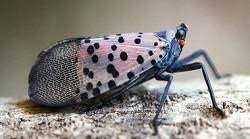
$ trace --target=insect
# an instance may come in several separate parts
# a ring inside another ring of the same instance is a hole
[[[153,124],[157,133],[157,119],[164,103],[167,97],[170,86],[173,79],[172,73],[189,71],[201,69],[204,78],[212,101],[213,106],[218,112],[223,113],[217,105],[207,72],[205,68],[201,62],[191,62],[198,57],[203,56],[212,70],[216,78],[221,78],[213,63],[205,51],[200,50],[183,59],[178,59],[185,44],[186,35],[188,31],[187,26],[183,23],[176,27],[165,31],[153,33],[128,33],[105,36],[72,38],[61,41],[54,44],[48,49],[41,52],[31,69],[29,77],[29,96],[31,100],[44,105],[53,106],[63,106],[77,103],[81,103],[96,106],[109,101],[125,93],[133,87],[153,78],[162,81],[166,81],[167,83],[157,108]]]

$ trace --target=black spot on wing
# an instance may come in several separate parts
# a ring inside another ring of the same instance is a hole
[[[91,55],[94,53],[94,49],[93,45],[89,45],[89,47],[87,49],[88,54]]]
[[[127,77],[130,79],[134,77],[135,76],[133,72],[132,73],[131,71],[127,73]]]
[[[108,73],[112,73],[115,69],[114,65],[113,64],[109,64],[106,69],[106,70]]]
[[[100,87],[102,85],[101,81],[98,81],[96,85],[98,87]]]
[[[110,80],[108,83],[109,90],[110,89],[112,89],[116,87],[116,84],[114,80]]]
[[[116,70],[115,69],[112,73],[113,78],[117,78],[119,76],[119,72]]]
[[[109,61],[113,61],[114,57],[115,56],[111,53],[109,53],[108,56]]]
[[[93,84],[89,82],[88,82],[86,86],[86,90],[88,90],[88,91],[92,89],[93,89]]]
[[[142,56],[140,54],[137,58],[137,62],[140,64],[144,63],[144,60]]]
[[[98,61],[98,56],[97,55],[93,55],[92,57],[92,61],[93,63],[97,63]]]
[[[111,48],[114,52],[117,48],[117,46],[116,45],[112,45]]]
[[[153,54],[153,52],[151,50],[148,52],[149,56],[152,56]]]
[[[123,43],[124,42],[124,38],[123,37],[119,37],[118,40],[119,43]]]
[[[141,43],[141,39],[137,38],[134,40],[135,44],[140,44]]]
[[[152,59],[154,60],[151,60],[151,64],[153,65],[156,64],[156,60]]]
[[[88,75],[89,71],[89,69],[88,68],[84,68],[83,73],[85,74],[83,75]]]
[[[126,61],[128,57],[127,53],[123,51],[123,52],[120,53],[120,56],[121,60]]]
[[[155,41],[154,46],[158,46],[158,42],[156,42]]]
[[[99,43],[95,43],[94,46],[96,49],[99,49],[100,46]]]
[[[113,78],[117,78],[119,76],[119,72],[116,70],[114,65],[113,64],[109,64],[106,69],[107,72],[111,74],[112,74]]]
[[[92,79],[93,79],[94,75],[94,74],[91,70],[88,74],[88,77]]]

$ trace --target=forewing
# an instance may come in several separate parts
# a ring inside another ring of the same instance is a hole
[[[126,34],[120,34],[82,40],[79,54],[78,59],[78,75],[80,78],[80,89],[84,97],[91,98],[108,91],[113,89],[118,86],[123,84],[153,66],[164,54],[162,47],[165,43],[159,37],[152,33],[130,33]]]

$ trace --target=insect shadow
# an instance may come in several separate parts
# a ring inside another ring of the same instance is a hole
[[[15,103],[15,104],[18,108],[22,109],[23,112],[29,114],[43,114],[60,113],[76,113],[80,110],[78,108],[77,110],[76,106],[72,107],[74,106],[66,106],[56,107],[52,107],[44,105],[39,104],[32,101],[28,99],[23,99],[25,100],[21,100]]]

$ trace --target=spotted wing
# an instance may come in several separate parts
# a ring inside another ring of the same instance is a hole
[[[78,56],[78,72],[80,79],[80,91],[88,98],[92,98],[98,95],[106,92],[115,88],[116,87],[121,85],[130,80],[141,73],[144,72],[157,62],[165,53],[162,48],[166,43],[153,33],[129,33],[125,34],[112,35],[105,37],[101,37],[82,40],[80,50]]]

